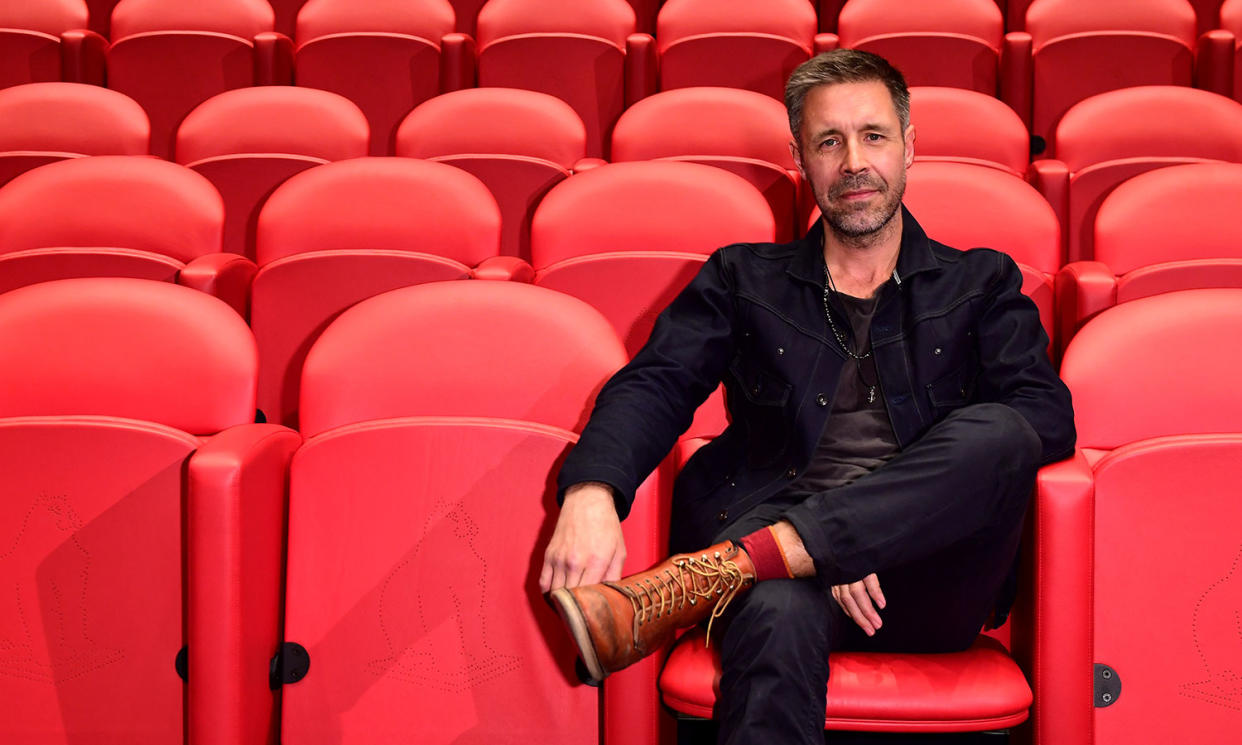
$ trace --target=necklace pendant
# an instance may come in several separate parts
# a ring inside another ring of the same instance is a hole
[[[867,398],[869,404],[874,404],[876,400],[876,386],[873,385],[869,387],[868,396],[868,400]]]

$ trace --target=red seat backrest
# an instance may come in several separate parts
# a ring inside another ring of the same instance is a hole
[[[379,32],[413,35],[437,42],[444,35],[453,31],[454,13],[448,0],[370,0],[364,4],[349,0],[307,0],[297,15],[296,41],[300,45],[317,38],[333,34]]]
[[[490,417],[536,423],[571,431],[581,430],[600,385],[626,361],[626,354],[604,317],[581,301],[562,294],[519,283],[466,281],[432,283],[393,291],[365,301],[345,313],[324,332],[307,357],[302,382],[301,430],[309,436],[354,422],[408,416]]]
[[[220,196],[205,178],[182,166],[147,157],[131,156],[100,156],[50,163],[19,176],[0,189],[0,254],[46,247],[113,247],[134,249],[170,257],[181,262],[220,251],[223,205]]]
[[[123,94],[93,85],[61,82],[20,84],[0,91],[0,186],[20,173],[48,162],[83,155],[138,155],[147,153],[149,147],[150,125],[145,111],[134,101]]]
[[[40,0],[36,3],[25,0],[2,0],[0,4],[0,28],[33,31],[53,36],[59,36],[65,31],[87,28],[88,10],[84,0]]]
[[[53,281],[0,294],[0,416],[99,415],[155,422],[185,432],[204,435],[253,420],[257,356],[254,340],[243,320],[229,306],[206,294],[172,284],[125,278],[91,278]]]
[[[167,31],[202,31],[233,35],[249,40],[261,32],[274,30],[274,13],[270,4],[264,0],[199,0],[195,2],[171,3],[160,0],[122,0],[114,7],[111,22],[111,38],[115,41],[134,34]]]
[[[1010,107],[993,97],[975,91],[946,87],[911,87],[910,92],[910,117],[916,130],[915,161],[940,160],[985,165],[1003,169],[1015,175],[1025,176],[1030,157],[1029,133],[1021,119]]]

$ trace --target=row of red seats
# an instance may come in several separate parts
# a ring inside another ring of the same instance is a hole
[[[913,88],[911,117],[917,131],[916,161],[945,161],[987,166],[1032,181],[1054,210],[1061,230],[1060,244],[1045,263],[1052,272],[1068,261],[1092,260],[1095,212],[1112,188],[1131,176],[1163,165],[1208,161],[1242,162],[1242,104],[1208,92],[1174,86],[1131,88],[1091,97],[1069,111],[1051,140],[1059,157],[1027,163],[1027,132],[1013,112],[995,99],[962,89]],[[176,160],[207,176],[226,199],[225,251],[254,258],[257,214],[268,193],[288,177],[315,165],[364,155],[369,131],[364,116],[351,102],[328,92],[290,87],[266,87],[230,91],[213,97],[192,111],[177,132]],[[502,210],[502,254],[530,260],[529,225],[539,200],[556,183],[603,162],[587,158],[585,127],[570,107],[554,97],[528,91],[500,88],[459,91],[434,97],[411,112],[397,128],[396,154],[450,163],[482,179]],[[689,88],[654,94],[624,112],[611,138],[613,161],[672,159],[712,164],[741,176],[762,191],[776,218],[778,241],[801,233],[816,213],[791,158],[787,118],[780,103],[756,93],[724,88]],[[76,84],[44,82],[0,90],[0,185],[32,166],[79,155],[147,153],[149,126],[140,106],[117,92]],[[1183,137],[1186,120],[1196,121],[1196,137]]]
[[[658,656],[609,678],[602,694],[573,684],[572,648],[534,582],[554,503],[548,478],[584,423],[595,390],[628,356],[606,319],[582,302],[547,289],[506,282],[441,282],[383,293],[346,311],[315,341],[302,374],[302,429],[251,423],[259,364],[255,340],[238,316],[212,297],[167,283],[115,278],[51,281],[0,295],[0,481],[6,494],[0,525],[11,536],[0,572],[16,603],[2,615],[0,692],[12,705],[0,725],[4,741],[192,741],[211,744],[443,742],[513,738],[634,745],[664,742],[657,697],[678,712],[710,716],[718,665],[697,634],[681,641],[664,667],[657,691]],[[1037,745],[1128,745],[1154,735],[1166,741],[1227,742],[1235,731],[1237,581],[1236,484],[1242,473],[1242,398],[1236,394],[1237,345],[1220,343],[1242,333],[1242,289],[1177,291],[1115,307],[1089,322],[1067,350],[1062,373],[1074,396],[1080,451],[1040,472],[1026,563],[1030,577],[1014,615],[1013,658],[987,639],[957,655],[834,654],[826,725],[834,729],[945,732],[1009,728],[1032,716]],[[669,472],[648,479],[625,526],[630,571],[659,556]],[[1093,696],[1092,665],[1110,672]]]
[[[1230,0],[1221,9],[1222,28],[1196,38],[1195,13],[1187,0],[1108,0],[1083,9],[1072,0],[1036,0],[1026,14],[1026,31],[1004,34],[999,10],[991,0],[953,0],[952,5],[921,6],[893,0],[853,0],[843,8],[837,33],[818,33],[814,9],[806,0],[785,0],[787,14],[748,0],[673,0],[661,8],[657,37],[637,32],[632,8],[623,0],[493,0],[481,9],[475,37],[455,32],[449,0],[424,0],[372,7],[364,13],[350,0],[317,0],[299,12],[296,49],[287,36],[273,32],[273,12],[265,0],[218,0],[175,5],[156,0],[123,0],[113,11],[113,44],[73,27],[85,21],[66,10],[58,17],[37,16],[37,30],[0,32],[0,54],[9,57],[0,85],[55,79],[103,83],[136,98],[152,116],[152,152],[168,156],[175,127],[196,104],[223,90],[257,84],[297,84],[341,93],[358,103],[372,124],[372,154],[389,154],[397,124],[414,106],[436,94],[477,85],[517,87],[547,92],[566,100],[584,120],[589,155],[605,155],[608,135],[623,109],[655,91],[699,85],[722,85],[758,91],[779,98],[790,69],[816,52],[845,45],[875,51],[891,58],[915,85],[948,85],[1000,95],[1039,138],[1048,139],[1064,111],[1087,96],[1121,87],[1156,84],[1191,85],[1231,96],[1242,90],[1242,76],[1234,75],[1242,16],[1242,0]]]
[[[177,282],[222,297],[249,319],[261,346],[260,407],[273,422],[297,423],[298,375],[307,349],[330,319],[356,302],[386,290],[430,281],[469,278],[531,282],[582,298],[605,313],[631,353],[645,341],[656,312],[667,304],[713,249],[730,242],[772,240],[777,233],[772,211],[761,193],[737,175],[697,163],[650,161],[601,165],[561,181],[541,200],[531,219],[530,262],[500,253],[502,213],[485,186],[470,174],[444,164],[409,158],[357,158],[308,168],[276,188],[255,217],[255,260],[221,250],[226,205],[209,181],[188,168],[147,157],[97,156],[43,165],[0,187],[0,259],[6,289],[67,276],[131,276]],[[1239,285],[1242,255],[1230,215],[1242,194],[1242,163],[1202,163],[1156,170],[1125,182],[1103,201],[1096,224],[1097,259],[1062,264],[1056,213],[1028,183],[999,169],[954,162],[918,162],[910,170],[905,201],[931,235],[956,247],[990,246],[1011,254],[1024,270],[1026,290],[1040,309],[1056,358],[1085,320],[1112,304],[1176,288]],[[722,423],[717,406],[706,413],[695,434],[715,434]]]

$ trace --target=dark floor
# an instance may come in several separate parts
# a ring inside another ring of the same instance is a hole
[[[1009,741],[1008,734],[1004,732],[929,734],[866,733],[833,731],[825,732],[824,745],[1007,745]],[[678,736],[677,745],[714,745],[716,737],[716,728],[713,722],[701,720],[683,720],[678,723]]]

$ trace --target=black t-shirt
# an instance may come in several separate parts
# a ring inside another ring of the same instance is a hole
[[[897,454],[898,446],[885,405],[872,354],[861,361],[849,356],[843,366],[840,379],[832,404],[832,409],[811,462],[801,476],[786,489],[786,494],[810,494],[842,486],[877,468]],[[834,292],[838,307],[844,308],[848,329],[843,327],[841,313],[833,315],[837,326],[847,336],[846,341],[857,354],[870,349],[870,328],[877,302],[878,294],[866,300]]]

